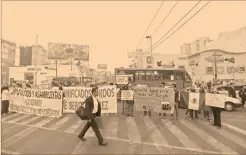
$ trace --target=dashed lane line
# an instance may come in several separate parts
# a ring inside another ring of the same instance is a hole
[[[158,147],[164,147],[176,149],[182,150],[186,150],[191,151],[204,153],[209,154],[234,154],[233,152],[229,152],[225,153],[221,152],[206,150],[204,150],[192,148],[182,147],[174,146],[166,144],[158,144],[146,142],[135,142],[133,143],[129,140],[121,139],[114,137],[104,137],[105,139],[119,141],[128,143],[144,145],[148,145]],[[77,135],[77,133],[70,133],[49,128],[42,127],[38,127],[34,125],[25,124],[19,123],[13,123],[11,124],[21,125],[32,127],[38,129],[42,129],[46,130],[59,132],[64,133],[72,134]],[[91,136],[85,136],[88,137],[94,137],[93,132],[92,134],[88,134]],[[9,122],[5,122],[4,121],[2,122],[7,123]],[[88,132],[90,130],[89,128]],[[78,146],[80,144],[79,142]],[[8,123],[10,124],[12,123]],[[88,135],[87,133],[86,135]]]

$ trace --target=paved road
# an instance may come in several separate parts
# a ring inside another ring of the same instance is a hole
[[[14,113],[2,117],[2,149],[5,154],[12,152],[23,154],[35,154],[39,153],[46,154],[129,154],[189,154],[245,154],[246,150],[246,110],[242,109],[232,112],[222,112],[223,129],[218,129],[209,125],[211,122],[204,121],[201,114],[199,120],[191,121],[183,117],[185,110],[180,109],[180,120],[173,120],[169,118],[163,119],[157,119],[157,115],[153,114],[152,118],[142,118],[139,112],[135,113],[135,117],[129,117],[119,114],[116,116],[113,115],[105,116],[98,120],[102,134],[109,143],[107,147],[98,146],[97,140],[90,128],[86,135],[88,140],[82,143],[77,137],[84,124],[75,114],[67,114],[62,118],[52,118]]]

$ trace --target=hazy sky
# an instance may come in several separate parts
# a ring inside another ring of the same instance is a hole
[[[11,41],[17,42],[23,45],[28,45],[35,44],[35,35],[38,34],[39,38],[38,42],[47,49],[48,42],[56,42],[76,44],[88,44],[90,47],[90,63],[93,68],[99,63],[107,63],[109,68],[119,67],[128,65],[129,61],[127,55],[127,49],[131,51],[135,50],[138,43],[142,37],[147,27],[161,3],[161,1],[117,1],[113,2],[107,1],[76,1],[72,2],[64,1],[42,2],[38,1],[34,2],[16,2],[4,1],[2,4],[2,33],[3,39]],[[218,33],[230,30],[235,30],[246,25],[246,1],[212,1],[209,5],[170,38],[153,51],[159,53],[180,53],[180,46],[184,43],[194,41],[196,38],[208,36],[213,39],[217,37]],[[197,1],[180,1],[174,10],[153,37],[153,43],[162,37]],[[148,34],[151,34],[155,30],[171,8],[177,2],[173,1],[165,1],[158,15],[149,30]],[[150,45],[149,40],[143,39],[140,48],[148,49]],[[207,1],[203,1],[192,13],[199,9]]]

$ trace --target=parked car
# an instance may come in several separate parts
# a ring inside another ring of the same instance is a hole
[[[242,106],[241,101],[239,98],[233,98],[228,96],[228,92],[226,90],[226,94],[225,92],[222,92],[218,91],[219,94],[222,94],[226,96],[225,101],[225,105],[224,110],[228,111],[232,111],[235,108],[240,108]],[[225,85],[223,85],[223,87],[216,86],[212,89],[214,90],[216,89],[218,90],[222,90],[220,89],[224,88]],[[196,92],[198,93],[199,92],[199,88],[196,88]],[[191,88],[186,88],[185,91],[189,91],[190,89]],[[179,103],[179,107],[181,107],[182,109],[182,107]],[[237,88],[238,90],[238,87]],[[238,93],[237,94],[238,96]]]

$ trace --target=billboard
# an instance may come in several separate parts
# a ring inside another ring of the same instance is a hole
[[[24,65],[22,66],[32,65],[32,46],[21,46],[20,49],[20,62],[19,62],[21,66]]]
[[[74,59],[74,60],[78,60],[89,61],[89,46],[87,45],[70,44],[54,43],[48,43],[48,59],[69,59],[70,57]]]
[[[107,64],[98,64],[98,67],[96,68],[101,69],[107,69]]]

